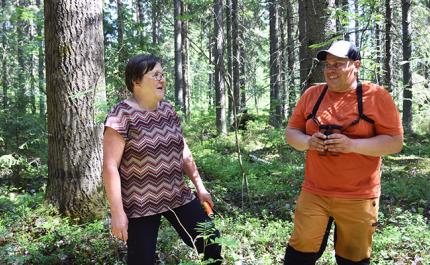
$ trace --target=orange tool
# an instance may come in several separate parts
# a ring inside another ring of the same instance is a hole
[[[203,201],[203,207],[207,215],[212,218],[214,214],[214,213],[209,203],[205,201],[204,203]]]

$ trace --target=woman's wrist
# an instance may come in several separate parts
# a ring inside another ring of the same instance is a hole
[[[196,186],[196,190],[198,194],[205,193],[207,193],[207,191],[203,184]]]

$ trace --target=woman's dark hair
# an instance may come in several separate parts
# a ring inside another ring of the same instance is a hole
[[[125,69],[125,82],[128,90],[133,92],[133,81],[141,80],[144,74],[145,74],[153,69],[157,63],[161,63],[161,59],[157,57],[152,55],[140,54],[129,59]]]

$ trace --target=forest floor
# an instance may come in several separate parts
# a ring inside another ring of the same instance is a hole
[[[247,129],[238,132],[244,168],[248,185],[244,185],[243,177],[236,150],[234,132],[225,137],[214,137],[215,132],[200,128],[211,128],[210,119],[203,116],[184,125],[185,134],[207,188],[211,191],[216,207],[215,222],[222,235],[220,242],[223,246],[224,264],[282,264],[285,248],[293,227],[292,222],[296,199],[303,179],[304,153],[295,151],[284,143],[284,130],[277,130],[265,125],[265,120],[258,120],[248,123]],[[84,224],[60,216],[55,208],[43,201],[46,178],[46,165],[39,165],[33,169],[27,168],[19,186],[9,181],[13,170],[2,168],[0,174],[0,249],[0,264],[125,264],[126,245],[110,236],[108,218]],[[374,236],[372,264],[430,264],[430,146],[429,135],[416,135],[406,138],[402,153],[383,157],[382,192],[378,227]],[[157,250],[158,264],[200,264],[197,255],[180,240],[173,229],[164,220],[159,233]],[[332,234],[325,252],[317,264],[335,264]]]

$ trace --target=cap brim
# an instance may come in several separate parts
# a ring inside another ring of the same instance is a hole
[[[319,51],[317,54],[317,58],[319,61],[323,61],[326,60],[327,54],[327,50],[321,50],[323,51]]]
[[[326,60],[327,54],[331,54],[337,57],[342,58],[348,59],[350,57],[343,55],[345,54],[336,54],[336,53],[329,50],[322,50],[317,53],[317,58],[319,61],[323,61]]]

